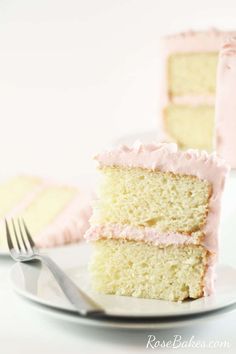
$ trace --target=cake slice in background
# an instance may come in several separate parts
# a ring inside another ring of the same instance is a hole
[[[197,32],[191,31],[169,36],[163,38],[162,42],[163,68],[163,82],[161,102],[161,114],[163,122],[163,127],[169,138],[178,144],[181,149],[194,148],[210,151],[213,149],[214,123],[214,112],[216,81],[216,75],[219,49],[224,39],[230,35],[236,35],[236,32],[224,32],[213,29],[205,32]]]
[[[217,76],[216,105],[215,119],[216,121],[216,152],[229,163],[232,168],[236,168],[236,37],[227,39],[223,44],[219,56]]]
[[[2,218],[11,211],[13,212],[17,212],[17,209],[23,208],[25,203],[41,190],[42,186],[42,182],[40,178],[33,177],[29,176],[16,176],[16,177],[6,180],[4,183],[0,184],[0,218]]]
[[[228,168],[223,161],[214,155],[209,155],[205,152],[190,150],[185,152],[177,151],[177,144],[153,144],[145,145],[136,142],[132,147],[124,146],[95,156],[104,179],[95,205],[90,228],[84,237],[94,245],[94,252],[90,267],[91,278],[93,287],[98,291],[107,294],[112,294],[177,301],[189,298],[197,298],[211,294],[213,290],[213,270],[217,258],[218,246],[218,232],[221,202],[221,197]]]
[[[91,214],[91,209],[90,205],[92,197],[92,192],[88,187],[82,186],[79,188],[72,186],[67,186],[39,178],[24,176],[19,176],[8,180],[0,185],[0,247],[6,247],[5,227],[4,218],[12,218],[23,217],[32,235],[37,246],[42,247],[52,247],[74,242],[83,239],[83,235],[90,225],[88,221]]]

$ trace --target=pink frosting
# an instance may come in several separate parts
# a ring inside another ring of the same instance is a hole
[[[171,98],[171,102],[174,104],[179,105],[189,105],[193,106],[206,105],[213,106],[215,103],[215,97],[212,95],[200,95],[196,96],[192,95],[186,95],[182,96],[174,96]]]
[[[208,296],[212,294],[214,292],[216,275],[215,270],[216,257],[213,253],[212,255],[208,257],[208,261],[207,268],[204,279],[204,296]]]
[[[137,140],[132,146],[123,145],[112,150],[109,150],[95,156],[95,160],[99,162],[99,167],[110,166],[138,167],[147,169],[191,175],[196,176],[201,179],[210,181],[213,185],[216,193],[222,191],[224,179],[230,167],[220,158],[215,153],[209,154],[207,152],[191,149],[184,151],[178,151],[178,146],[174,143],[161,143],[143,144]]]
[[[193,52],[218,52],[223,41],[227,37],[236,35],[236,31],[220,31],[214,28],[212,28],[206,31],[195,31],[191,30],[177,34],[164,37],[162,40],[163,50],[168,57],[171,54],[180,52],[184,53]]]
[[[216,149],[219,155],[225,159],[230,164],[232,168],[236,168],[236,141],[235,137],[236,127],[236,100],[234,96],[236,91],[236,38],[229,38],[224,43],[220,52],[218,65],[217,80],[216,103],[215,115],[216,117]]]
[[[111,224],[104,224],[102,225],[97,225],[91,226],[85,236],[86,240],[90,241],[94,241],[99,239],[102,237],[119,239],[123,239],[139,241],[143,241],[157,245],[165,245],[165,246],[174,244],[177,245],[181,245],[202,244],[198,236],[194,237],[188,237],[190,235],[171,232],[164,233],[159,231],[155,228],[147,227],[140,228],[129,225]]]

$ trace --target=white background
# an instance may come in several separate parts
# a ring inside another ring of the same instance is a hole
[[[93,171],[94,163],[91,158],[96,151],[102,148],[113,139],[129,133],[155,129],[157,125],[160,67],[159,39],[161,35],[187,29],[206,29],[212,27],[227,29],[236,29],[236,1],[168,0],[163,1],[153,0],[132,1],[127,0],[0,0],[0,148],[1,174],[24,172],[37,173],[58,178],[76,178],[80,173]]]
[[[81,173],[91,173],[95,168],[92,155],[114,139],[126,134],[157,129],[160,68],[159,39],[161,35],[187,29],[206,29],[214,26],[223,29],[236,29],[236,2],[227,0],[167,0],[163,1],[153,0],[132,1],[124,0],[0,0],[0,155],[1,167],[0,176],[22,172],[34,173],[61,179],[77,179]],[[11,264],[10,260],[1,259],[0,270],[0,354],[43,353],[51,354],[94,353],[143,353],[148,332],[116,331],[91,329],[51,320],[44,316],[40,316],[12,293],[7,281],[7,272]],[[235,312],[216,321],[178,330],[154,332],[161,339],[171,340],[174,334],[182,334],[186,339],[195,334],[197,340],[229,340],[232,348],[224,352],[235,353]],[[233,198],[231,208],[224,210],[226,230],[222,247],[222,260],[235,265],[235,223],[226,221],[232,214],[234,203]],[[235,195],[236,188],[228,190],[228,195]]]

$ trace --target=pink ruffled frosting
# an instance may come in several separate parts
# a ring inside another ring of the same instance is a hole
[[[225,159],[230,164],[232,168],[236,168],[236,141],[235,137],[236,127],[236,101],[234,97],[236,90],[236,37],[230,38],[225,41],[220,52],[218,65],[217,80],[216,103],[215,113],[216,119],[216,149],[219,155]]]
[[[110,166],[138,167],[153,170],[157,170],[196,176],[201,179],[210,181],[213,186],[213,196],[216,197],[215,194],[221,192],[224,186],[225,177],[229,170],[229,166],[220,158],[215,153],[209,154],[207,152],[191,149],[184,151],[178,151],[178,146],[174,143],[161,143],[143,144],[137,140],[132,146],[123,145],[112,150],[106,151],[95,156],[95,160],[99,162],[99,167]]]

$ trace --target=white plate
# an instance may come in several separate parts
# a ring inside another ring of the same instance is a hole
[[[51,254],[76,284],[77,284],[98,303],[104,308],[108,316],[112,316],[111,320],[115,320],[122,321],[124,317],[134,322],[153,321],[159,320],[170,321],[183,320],[183,317],[190,316],[197,316],[212,313],[224,309],[230,310],[236,303],[236,287],[235,283],[236,275],[236,270],[227,266],[219,266],[217,270],[218,278],[216,282],[216,293],[212,296],[195,300],[179,303],[157,300],[152,300],[99,294],[91,290],[89,282],[89,277],[87,271],[87,266],[90,249],[89,245],[84,243],[79,245],[69,247],[56,250]],[[64,296],[48,269],[38,264],[16,263],[12,268],[10,274],[11,282],[15,291],[24,297],[40,304],[48,306],[48,310],[60,310],[60,313],[66,311],[65,315],[78,317],[77,313]],[[88,320],[84,317],[81,321]]]
[[[184,327],[195,324],[201,322],[205,323],[205,321],[211,320],[211,321],[223,316],[229,312],[229,310],[233,310],[233,308],[229,306],[224,309],[217,311],[208,312],[201,315],[185,316],[177,318],[171,317],[164,319],[158,318],[152,321],[150,320],[145,321],[119,320],[105,320],[107,319],[100,320],[79,316],[71,312],[57,310],[51,307],[45,306],[41,306],[36,302],[32,301],[30,302],[28,301],[29,304],[40,313],[48,315],[58,320],[70,322],[82,325],[101,327],[131,329],[168,329],[173,328]]]

